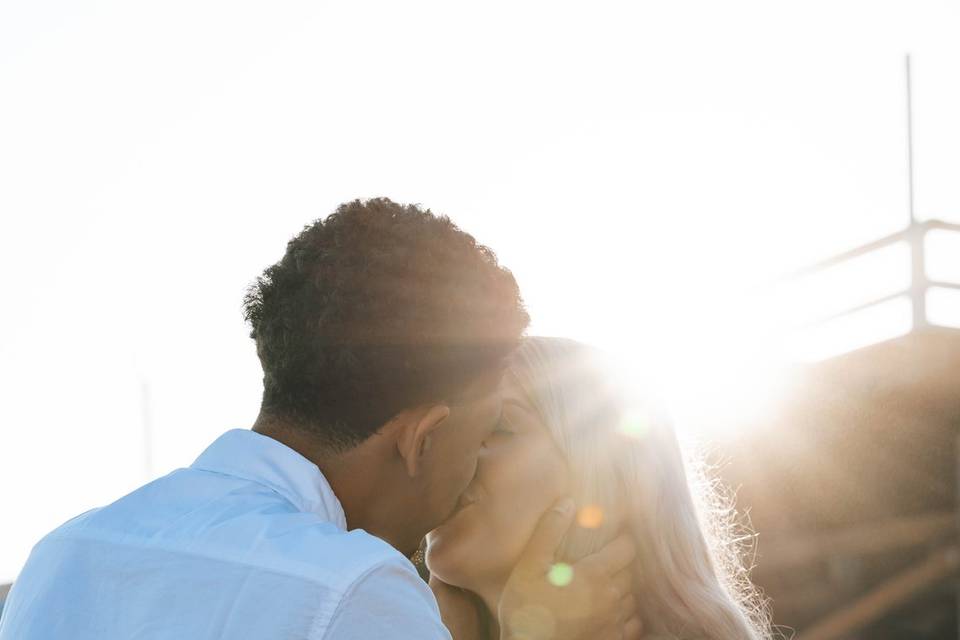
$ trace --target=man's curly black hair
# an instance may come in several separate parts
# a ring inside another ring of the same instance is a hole
[[[288,243],[285,255],[250,286],[244,299],[244,318],[250,323],[264,373],[261,414],[307,430],[337,451],[358,445],[401,410],[426,402],[451,401],[473,380],[500,367],[516,346],[529,321],[513,275],[498,264],[495,254],[443,216],[437,216],[415,205],[402,205],[385,198],[344,203],[332,214],[309,225]]]

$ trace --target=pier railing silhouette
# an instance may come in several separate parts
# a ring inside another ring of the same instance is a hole
[[[928,234],[932,231],[960,232],[960,224],[952,223],[937,219],[922,221],[913,220],[904,229],[840,253],[788,274],[780,279],[781,283],[788,284],[823,272],[876,251],[902,243],[908,245],[910,256],[910,281],[907,287],[853,306],[805,322],[801,328],[823,325],[840,318],[858,313],[901,298],[909,299],[911,307],[911,331],[918,331],[939,326],[930,321],[927,311],[927,295],[931,290],[943,289],[960,291],[960,283],[932,279],[927,276],[927,253],[926,242]],[[960,261],[960,251],[956,254]]]

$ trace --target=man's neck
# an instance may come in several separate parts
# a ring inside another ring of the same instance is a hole
[[[256,432],[274,439],[296,451],[316,465],[323,474],[344,510],[348,530],[362,529],[381,538],[402,551],[402,543],[395,534],[390,509],[393,500],[389,485],[376,471],[383,467],[376,458],[377,453],[374,448],[361,445],[345,452],[332,452],[306,431],[260,415],[252,428]]]

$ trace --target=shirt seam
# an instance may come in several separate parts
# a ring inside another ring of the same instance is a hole
[[[186,549],[163,544],[158,544],[152,541],[148,547],[141,546],[131,542],[118,540],[108,532],[97,531],[101,536],[80,534],[74,531],[70,532],[60,532],[56,530],[47,535],[45,539],[70,541],[75,540],[87,542],[106,542],[129,548],[154,549],[200,558],[205,558],[247,567],[259,569],[272,574],[298,578],[330,588],[332,592],[342,597],[360,578],[355,578],[344,585],[333,586],[322,580],[317,576],[304,571],[296,571],[273,567],[234,557]],[[382,565],[387,558],[378,558],[372,565],[363,569],[359,575],[364,577],[374,569]],[[337,574],[329,570],[318,567],[325,575],[336,578]]]

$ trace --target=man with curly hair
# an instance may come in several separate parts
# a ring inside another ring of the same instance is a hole
[[[331,215],[308,226],[288,243],[285,255],[250,286],[243,307],[264,373],[261,410],[251,430],[235,429],[219,437],[189,468],[179,469],[110,504],[69,521],[38,543],[10,595],[0,638],[178,638],[450,638],[432,594],[408,560],[427,532],[450,517],[475,471],[483,440],[495,429],[501,410],[497,389],[507,357],[517,345],[529,321],[514,279],[490,251],[441,215],[381,198],[343,204]],[[572,516],[569,503],[546,514],[501,602],[502,637],[511,637],[511,621],[535,604],[540,612],[570,608],[569,595],[545,580],[552,556]],[[555,632],[558,639],[584,637],[617,612],[599,603],[590,616]],[[627,560],[613,553],[593,561],[615,572]],[[604,572],[582,572],[593,576],[601,590]],[[444,618],[453,627],[455,614],[445,609]],[[457,594],[445,593],[445,602],[457,604]]]

